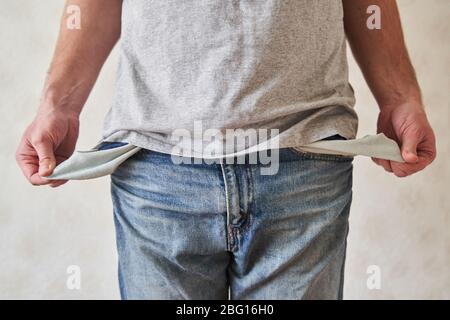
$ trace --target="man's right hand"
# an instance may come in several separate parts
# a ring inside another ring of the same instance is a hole
[[[16,159],[25,176],[32,185],[48,185],[52,187],[56,187],[64,184],[68,180],[49,180],[44,178],[52,173],[54,168],[60,163],[67,159],[74,151],[79,131],[79,114],[75,112],[66,110],[41,106],[40,110],[31,124],[27,127],[16,152]]]
[[[60,32],[52,62],[49,69],[42,95],[41,105],[35,118],[25,131],[16,153],[16,159],[26,178],[34,185],[48,185],[55,187],[67,182],[63,180],[50,180],[43,178],[49,176],[57,165],[71,156],[75,148],[79,130],[79,115],[95,83],[101,68],[120,36],[122,0],[67,0],[61,21]],[[74,29],[67,27],[67,10],[68,6],[77,6],[83,13],[80,20],[80,28]]]

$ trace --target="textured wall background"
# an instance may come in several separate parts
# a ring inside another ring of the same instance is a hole
[[[36,110],[43,82],[56,39],[63,1],[3,0],[0,15],[0,118],[4,124],[0,128],[0,164],[3,182],[0,186],[0,299],[118,299],[114,232],[109,193],[109,178],[84,182],[71,182],[56,190],[43,187],[32,187],[24,179],[14,160],[15,149],[24,128],[31,121]],[[409,50],[421,84],[430,119],[438,136],[438,159],[425,171],[407,179],[399,179],[387,174],[368,159],[359,158],[355,161],[354,200],[352,209],[346,277],[346,299],[450,299],[450,199],[448,195],[450,178],[449,93],[450,50],[448,42],[450,31],[450,5],[448,0],[399,0]],[[102,119],[110,104],[117,58],[117,54],[113,52],[84,110],[78,149],[88,149],[98,140]],[[351,58],[351,81],[357,93],[357,108],[360,118],[359,136],[374,133],[377,107],[356,65]],[[80,265],[82,273],[82,287],[78,292],[66,289],[66,268],[70,265]],[[366,285],[367,267],[375,264],[381,269],[381,290],[369,290]]]

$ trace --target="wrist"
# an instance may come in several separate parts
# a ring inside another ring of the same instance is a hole
[[[377,100],[381,111],[394,109],[400,106],[407,106],[412,109],[423,110],[424,107],[420,90],[418,86],[409,86],[409,88],[406,88],[394,90],[388,94],[376,99]]]
[[[381,104],[379,106],[381,112],[389,112],[389,113],[396,109],[405,109],[415,113],[424,113],[425,115],[425,108],[423,103],[421,99],[412,97],[404,100],[400,100],[393,102]]]
[[[380,112],[386,113],[390,113],[395,110],[401,109],[403,110],[407,110],[413,113],[418,113],[425,114],[425,108],[422,102],[420,101],[414,100],[410,100],[408,101],[404,101],[397,103],[380,105]]]
[[[47,111],[61,111],[66,112],[71,115],[79,116],[81,112],[84,103],[86,99],[81,99],[79,91],[79,85],[69,85],[71,86],[56,84],[58,83],[47,83],[44,88],[42,95],[39,109]]]

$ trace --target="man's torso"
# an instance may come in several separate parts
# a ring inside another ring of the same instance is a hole
[[[105,121],[103,136],[108,141],[126,141],[142,147],[168,153],[176,142],[170,140],[171,132],[180,129],[192,130],[195,121],[201,121],[202,129],[224,129],[275,128],[280,130],[280,147],[305,144],[336,133],[350,139],[356,135],[357,119],[353,110],[354,96],[348,80],[342,4],[340,0],[168,0],[123,0],[120,62],[116,92],[112,108]]]

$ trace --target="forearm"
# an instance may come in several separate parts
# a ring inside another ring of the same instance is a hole
[[[392,0],[343,0],[344,8],[344,23],[347,37],[355,57],[373,94],[381,109],[412,101],[421,106],[421,96],[419,86],[406,48],[396,1]],[[381,8],[381,30],[371,30],[366,27],[366,21],[368,17],[366,11],[369,6],[375,4]]]
[[[61,23],[60,32],[52,61],[43,90],[41,107],[50,108],[63,108],[71,112],[80,113],[94,85],[103,64],[120,36],[122,0],[68,0],[65,6],[74,5],[79,6],[81,13],[81,29],[68,29],[66,23],[67,15],[65,9]]]

